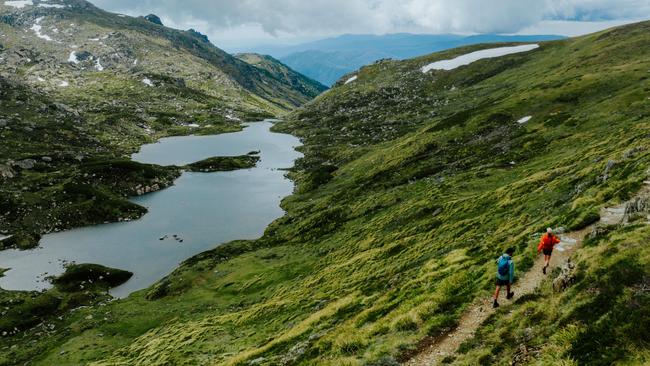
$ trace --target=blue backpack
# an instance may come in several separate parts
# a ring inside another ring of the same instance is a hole
[[[510,267],[510,258],[503,256],[502,255],[499,259],[498,264],[498,273],[500,276],[504,276],[504,277],[509,275]]]

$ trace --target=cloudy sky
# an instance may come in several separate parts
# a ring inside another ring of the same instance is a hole
[[[401,32],[424,33],[504,33],[577,35],[628,22],[650,18],[650,0],[137,0],[90,0],[95,4],[107,10],[133,15],[143,15],[154,13],[161,17],[166,25],[182,29],[194,28],[208,35],[214,44],[227,49],[246,47],[258,44],[288,44],[347,33],[380,34]]]

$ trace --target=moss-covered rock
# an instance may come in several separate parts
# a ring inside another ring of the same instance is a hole
[[[52,283],[60,290],[66,292],[77,292],[92,289],[108,289],[119,286],[127,281],[133,276],[133,272],[110,268],[95,264],[72,264],[67,266],[63,274],[52,279]]]
[[[246,169],[255,167],[255,166],[260,159],[260,157],[256,155],[246,154],[248,155],[219,157],[213,157],[197,162],[186,165],[185,168],[194,172],[208,172],[229,171],[241,169]]]
[[[12,248],[20,249],[24,250],[28,249],[32,249],[38,246],[41,237],[39,234],[19,231],[8,238],[4,240],[0,241],[0,250]]]

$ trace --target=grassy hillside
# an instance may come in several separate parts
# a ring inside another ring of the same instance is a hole
[[[270,56],[251,53],[241,53],[234,56],[247,63],[267,72],[273,77],[283,81],[285,83],[290,85],[295,89],[306,95],[313,97],[320,95],[323,91],[327,90],[327,87],[318,82],[307,77],[293,70],[276,59]]]
[[[83,225],[136,218],[144,213],[145,209],[126,201],[126,195],[136,192],[135,186],[149,187],[155,190],[168,186],[178,174],[178,170],[128,163],[125,159],[141,145],[163,136],[191,134],[211,134],[241,130],[240,121],[277,117],[310,100],[319,93],[317,89],[298,88],[292,80],[275,77],[228,54],[211,44],[206,37],[195,31],[174,30],[141,18],[134,18],[106,12],[82,0],[36,1],[23,7],[12,6],[13,2],[0,1],[0,136],[0,231],[15,235],[10,242],[0,242],[0,249],[11,246],[24,248],[36,245],[40,234]],[[118,191],[88,173],[85,162],[90,160],[91,165],[103,165],[104,173],[113,169],[115,176],[125,179]]]
[[[328,86],[335,84],[343,75],[383,59],[392,59],[401,60],[421,56],[431,53],[463,46],[486,43],[513,42],[530,42],[556,40],[565,37],[549,35],[503,35],[485,34],[468,36],[449,34],[431,35],[400,33],[402,34],[370,35],[359,35],[349,34],[298,45],[274,48],[270,47],[264,52],[273,55],[292,68]]]
[[[475,298],[489,296],[494,280],[494,261],[506,247],[515,246],[518,270],[526,271],[533,262],[538,234],[549,225],[576,230],[595,222],[601,206],[629,200],[648,178],[650,122],[650,23],[644,22],[574,39],[543,43],[538,50],[481,61],[450,71],[420,72],[423,65],[493,45],[465,47],[402,62],[384,62],[360,69],[354,82],[340,84],[290,116],[278,129],[303,136],[305,157],[291,174],[299,184],[298,192],[283,202],[288,214],[270,226],[262,239],[251,242],[233,242],[192,258],[158,284],[122,300],[45,319],[42,327],[19,329],[17,335],[0,339],[1,363],[76,365],[93,361],[100,365],[218,364],[223,365],[395,365],[425,337],[441,334],[456,324],[460,315]],[[648,280],[650,273],[647,251],[648,228],[641,221],[636,225],[610,229],[578,252],[578,281],[561,295],[553,295],[545,285],[537,295],[519,299],[494,316],[462,350],[463,354],[446,360],[463,364],[508,363],[523,344],[539,357],[521,358],[518,364],[636,364],[647,362]],[[533,116],[527,123],[517,123],[524,116]]]

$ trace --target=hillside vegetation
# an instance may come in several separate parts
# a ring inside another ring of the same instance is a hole
[[[128,162],[127,158],[143,144],[164,136],[194,134],[211,134],[241,130],[240,122],[280,116],[314,98],[323,88],[312,84],[297,85],[293,79],[279,77],[231,56],[210,43],[207,37],[193,30],[181,31],[167,28],[155,21],[156,17],[136,18],[106,12],[82,0],[0,2],[0,140],[0,232],[14,235],[10,241],[0,242],[0,249],[7,247],[29,248],[36,245],[41,234],[89,224],[132,219],[141,216],[146,210],[126,200],[126,196],[142,191],[154,191],[170,185],[179,174],[178,169],[149,166]],[[301,81],[308,80],[287,68],[286,73]],[[94,170],[102,170],[98,177]]]
[[[513,42],[530,42],[556,40],[565,37],[549,35],[498,35],[492,34],[468,35],[441,34],[435,35],[402,33],[400,34],[372,35],[362,35],[348,34],[340,36],[292,46],[269,47],[264,51],[276,57],[292,68],[326,85],[331,86],[345,74],[352,72],[365,65],[371,64],[379,60],[390,59],[402,60],[458,47],[486,43]]]
[[[241,53],[235,55],[235,57],[269,73],[272,77],[276,78],[290,85],[296,90],[308,96],[315,97],[319,95],[328,88],[320,83],[305,76],[293,70],[278,60],[270,56],[253,53]]]
[[[222,365],[396,365],[414,351],[423,338],[442,334],[456,325],[461,314],[476,297],[488,297],[494,282],[494,261],[506,247],[515,246],[518,271],[526,271],[533,262],[539,233],[548,226],[577,230],[597,221],[600,207],[630,200],[639,190],[650,173],[650,21],[573,39],[541,43],[537,50],[479,61],[450,71],[421,72],[421,66],[494,45],[464,47],[405,61],[387,61],[362,68],[351,83],[341,83],[290,116],[276,128],[302,136],[305,156],[291,173],[298,183],[297,192],[282,203],[288,214],[271,225],[260,240],[233,242],[192,258],[152,288],[133,294],[129,298],[45,319],[44,326],[20,329],[16,336],[0,338],[3,364],[75,365],[93,362],[97,365],[217,364]],[[650,259],[647,246],[650,230],[641,214],[631,226],[605,228],[577,253],[577,282],[561,295],[553,293],[546,282],[535,295],[518,299],[495,314],[448,364],[562,364],[567,365],[642,364],[648,361]]]

